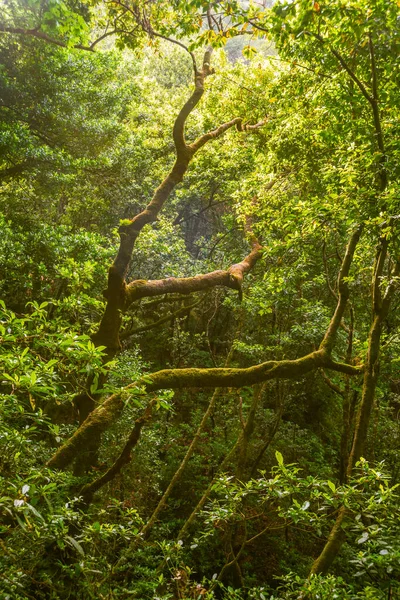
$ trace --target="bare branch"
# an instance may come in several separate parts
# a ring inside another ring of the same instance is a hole
[[[145,332],[158,327],[164,323],[189,311],[193,308],[200,304],[203,300],[203,297],[197,301],[189,305],[182,307],[176,311],[172,313],[170,313],[156,321],[147,325],[142,326],[135,329],[130,329],[124,332],[120,335],[120,339],[123,340],[128,338],[134,335]]]
[[[198,70],[195,56],[193,52],[189,50],[189,48],[184,44],[178,40],[176,40],[167,36],[165,36],[151,29],[151,35],[165,40],[169,42],[177,45],[182,48],[190,55],[192,62],[194,73],[195,75],[198,71]]]
[[[344,391],[329,378],[324,371],[325,370],[321,370],[321,373],[323,378],[325,382],[334,392],[342,397],[344,397]]]

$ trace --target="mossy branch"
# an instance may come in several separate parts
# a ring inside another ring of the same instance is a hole
[[[242,387],[259,383],[273,379],[297,379],[318,368],[325,368],[351,375],[360,374],[362,368],[334,361],[331,357],[331,353],[339,326],[341,322],[348,298],[348,290],[346,281],[356,246],[361,233],[360,227],[351,237],[343,260],[338,279],[338,304],[319,349],[309,354],[294,360],[269,361],[247,368],[216,368],[206,369],[198,368],[176,369],[165,369],[149,375],[129,386],[125,390],[106,399],[103,404],[94,410],[74,434],[54,455],[48,462],[48,467],[65,468],[83,450],[93,436],[100,434],[119,417],[124,405],[123,394],[134,387],[144,387],[147,392],[163,389],[181,389],[197,387],[201,388],[208,387]],[[231,268],[238,277],[248,270],[259,255],[260,249],[258,242],[254,239],[252,251],[245,260]]]
[[[298,359],[278,361],[269,361],[247,368],[210,368],[166,369],[147,375],[140,380],[128,386],[118,393],[111,396],[92,412],[86,420],[74,434],[53,456],[47,463],[47,467],[63,469],[77,456],[83,451],[94,433],[103,432],[120,416],[130,389],[145,388],[146,392],[150,392],[165,389],[232,387],[239,388],[274,379],[296,379],[322,367],[355,376],[361,372],[361,368],[334,361],[328,356],[324,350],[320,349]]]
[[[252,269],[261,255],[262,248],[257,240],[253,240],[251,252],[239,263],[232,265],[228,270],[218,270],[208,273],[185,278],[170,278],[159,280],[137,280],[130,283],[126,288],[126,306],[129,306],[132,302],[141,298],[156,296],[173,293],[188,294],[209,289],[218,286],[223,286],[240,291],[242,286],[244,275]]]
[[[101,477],[85,485],[80,492],[80,494],[86,504],[89,504],[92,500],[94,494],[105,485],[116,477],[116,476],[122,469],[124,465],[130,462],[131,458],[131,452],[139,441],[142,428],[146,422],[150,420],[155,400],[152,400],[148,405],[141,416],[135,421],[135,425],[122,451],[115,462],[113,464]]]

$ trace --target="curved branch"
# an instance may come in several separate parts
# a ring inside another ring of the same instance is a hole
[[[165,36],[151,29],[151,35],[155,36],[177,45],[184,49],[190,56],[192,61],[194,73],[196,74],[198,70],[195,56],[193,52],[189,50],[189,48],[184,44],[178,40],[176,40],[167,36]]]
[[[98,330],[92,340],[97,344],[106,345],[111,356],[120,349],[119,332],[121,321],[121,313],[126,307],[126,285],[125,280],[131,259],[134,246],[137,238],[144,226],[154,221],[163,207],[171,192],[182,180],[187,170],[194,153],[188,149],[184,137],[184,131],[186,120],[201,98],[204,92],[204,79],[211,72],[210,68],[211,50],[207,49],[204,55],[202,71],[196,73],[195,82],[195,89],[188,100],[181,109],[175,121],[173,129],[173,136],[176,149],[176,160],[171,170],[161,184],[155,191],[153,197],[145,209],[138,214],[127,224],[122,225],[119,229],[120,243],[117,255],[109,270],[107,289],[104,294],[107,299],[107,305]]]
[[[3,23],[0,23],[0,32],[13,34],[20,35],[24,35],[34,37],[55,45],[66,48],[69,45],[65,42],[52,37],[36,28],[31,29],[27,29],[18,27],[11,27],[7,26]],[[87,51],[94,51],[92,46],[87,46],[80,44],[75,44],[71,47],[78,49],[81,49]]]
[[[335,57],[350,77],[356,84],[359,89],[368,102],[372,105],[373,103],[373,98],[368,92],[365,85],[357,76],[354,72],[349,66],[341,54],[331,46],[329,46],[330,50]],[[304,31],[304,34],[308,35],[317,39],[320,43],[324,45],[330,43],[320,35],[313,32],[308,31]]]
[[[172,293],[188,294],[199,291],[203,291],[218,286],[225,286],[240,292],[243,280],[245,274],[250,271],[261,256],[261,245],[256,241],[254,241],[252,250],[248,256],[241,262],[233,265],[227,270],[218,270],[208,273],[185,278],[170,278],[159,280],[136,280],[127,285],[126,292],[126,306],[129,306],[132,302],[141,298],[156,296]]]
[[[195,74],[194,82],[195,84],[195,89],[188,101],[184,105],[175,121],[173,129],[173,137],[178,157],[182,156],[184,158],[189,157],[189,160],[198,149],[190,149],[186,143],[184,134],[185,126],[188,117],[200,100],[204,92],[204,84],[206,77],[210,75],[212,72],[210,65],[212,50],[211,46],[204,53],[202,68],[200,71],[194,62]]]
[[[135,28],[129,31],[122,29],[115,28],[102,34],[87,46],[82,44],[74,44],[70,47],[65,41],[54,38],[37,28],[30,29],[18,27],[12,27],[8,26],[3,23],[0,23],[0,32],[13,34],[14,35],[21,35],[33,37],[54,45],[65,48],[71,47],[77,49],[93,52],[95,51],[95,46],[106,38],[113,35],[120,33],[131,35],[135,32]]]
[[[145,387],[146,393],[163,389],[178,389],[212,387],[233,387],[240,388],[273,379],[294,379],[299,378],[316,369],[322,367],[351,375],[360,374],[362,368],[333,361],[327,356],[324,350],[317,350],[296,360],[269,361],[247,368],[210,368],[165,369],[145,376],[140,380],[128,386],[120,392],[109,397],[97,408],[92,412],[81,426],[73,435],[53,456],[47,463],[48,467],[61,469],[66,467],[85,447],[95,432],[100,434],[107,429],[120,415],[130,390]]]
[[[202,69],[196,73],[195,82],[195,88],[189,99],[180,110],[173,127],[173,135],[176,151],[176,158],[173,168],[155,192],[152,199],[145,209],[133,218],[129,224],[121,226],[119,231],[121,240],[120,247],[116,258],[112,266],[110,275],[119,278],[121,287],[127,272],[135,241],[143,227],[155,220],[172,191],[182,180],[184,175],[195,152],[209,140],[217,138],[240,120],[239,118],[222,125],[218,129],[211,133],[207,139],[202,140],[198,147],[187,145],[184,136],[185,125],[188,117],[200,100],[204,92],[204,80],[211,72],[210,64],[212,49],[207,49],[204,55]],[[112,286],[114,282],[109,280],[109,290]]]
[[[133,30],[128,31],[121,29],[115,28],[115,29],[108,31],[101,35],[91,43],[88,49],[89,50],[94,51],[94,47],[100,42],[104,40],[106,38],[112,35],[119,34],[117,33],[122,33],[126,35],[131,35],[135,32],[136,28],[132,29]]]

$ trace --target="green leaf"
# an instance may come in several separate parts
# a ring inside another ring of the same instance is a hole
[[[43,517],[31,504],[27,503],[26,505],[29,510],[37,517],[44,521],[44,519]]]
[[[332,491],[333,492],[335,493],[336,491],[336,487],[334,483],[328,480],[327,483],[329,487]]]
[[[243,47],[242,53],[245,58],[250,60],[256,53],[257,55],[257,50],[252,46],[249,44]]]
[[[70,536],[66,536],[66,538],[69,542],[78,552],[80,554],[83,556],[86,556],[82,547],[74,538]]]
[[[362,535],[357,541],[358,544],[361,544],[367,541],[369,537],[369,534],[366,530]]]

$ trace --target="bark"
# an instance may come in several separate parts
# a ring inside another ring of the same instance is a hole
[[[317,560],[313,564],[309,574],[326,573],[339,551],[345,539],[345,534],[342,526],[347,515],[347,511],[345,507],[341,507],[337,518],[328,538],[323,550]]]
[[[173,293],[188,294],[209,289],[218,286],[223,286],[240,291],[243,283],[244,275],[252,269],[261,255],[261,246],[257,241],[253,241],[251,253],[239,263],[232,265],[227,271],[219,270],[208,273],[186,278],[169,278],[162,280],[136,280],[129,284],[126,289],[126,306],[128,306],[134,301],[144,297],[150,297]]]
[[[296,360],[270,361],[247,368],[218,368],[204,369],[198,368],[176,369],[168,369],[147,375],[143,379],[128,386],[123,391],[109,397],[98,407],[94,410],[72,436],[53,456],[47,463],[48,467],[61,469],[66,468],[75,457],[84,450],[92,435],[96,432],[102,433],[119,417],[123,409],[124,403],[128,398],[130,389],[142,386],[149,392],[164,389],[178,389],[206,387],[234,387],[238,388],[274,379],[297,379],[318,368],[323,367],[351,375],[356,375],[362,372],[362,368],[333,361],[323,350],[318,350]]]
[[[319,349],[296,360],[269,361],[247,368],[219,368],[203,369],[199,368],[177,369],[167,369],[145,376],[143,380],[133,383],[121,392],[111,396],[92,412],[77,431],[55,454],[46,464],[53,468],[65,468],[90,442],[92,436],[97,437],[120,416],[124,403],[123,397],[129,395],[129,389],[141,385],[149,392],[161,389],[181,389],[193,387],[242,387],[259,383],[273,379],[297,379],[318,368],[325,368],[352,375],[360,373],[361,368],[334,361],[330,356],[346,305],[348,294],[346,279],[349,273],[353,254],[360,234],[359,230],[354,233],[349,242],[339,275],[338,282],[339,293],[337,306]],[[238,265],[246,264],[243,269],[252,262],[246,259]],[[252,250],[259,253],[259,247]]]
[[[8,26],[3,23],[0,23],[0,32],[7,33],[15,35],[19,35],[33,37],[58,46],[66,48],[68,45],[65,41],[59,40],[50,36],[39,29],[35,28],[30,29],[28,28],[14,27]],[[79,49],[86,50],[90,51],[93,48],[81,44],[77,44],[72,47]]]
[[[339,480],[342,484],[346,482],[350,440],[352,418],[351,417],[351,408],[354,398],[354,394],[350,387],[350,377],[346,375],[344,390],[332,381],[322,370],[321,373],[326,384],[338,395],[342,398],[342,428],[340,446],[340,455]],[[351,365],[353,346],[354,322],[354,310],[350,306],[350,322],[348,328],[343,322],[342,325],[348,333],[348,341],[345,362]]]
[[[251,438],[254,432],[255,426],[255,420],[257,409],[265,388],[266,384],[258,386],[254,389],[253,397],[253,401],[250,407],[246,421],[243,425],[242,434],[239,439],[238,450],[238,459],[236,471],[236,479],[243,481],[245,474],[247,464],[248,450]]]
[[[114,479],[120,472],[124,466],[124,465],[130,463],[132,451],[139,441],[142,428],[150,419],[152,414],[152,409],[154,405],[154,401],[149,403],[142,416],[137,419],[134,427],[121,453],[117,459],[113,464],[102,476],[90,483],[85,485],[80,492],[84,502],[86,505],[90,504],[95,493],[105,485]]]
[[[29,169],[33,166],[39,162],[32,159],[29,159],[19,164],[8,167],[0,170],[0,180],[5,179],[9,177],[13,177],[20,174]]]
[[[261,255],[261,246],[256,239],[252,237],[252,250],[241,262],[233,265],[226,271],[219,271],[190,278],[172,278],[157,281],[135,281],[129,287],[134,290],[130,295],[126,293],[127,287],[124,279],[117,276],[113,264],[109,273],[109,291],[112,278],[114,282],[114,287],[110,292],[113,297],[113,301],[108,303],[98,332],[94,337],[94,341],[98,344],[102,342],[107,348],[106,361],[110,360],[115,354],[120,346],[120,340],[139,332],[148,330],[160,325],[171,318],[171,316],[161,318],[158,322],[139,328],[120,337],[121,314],[123,310],[118,308],[122,301],[125,310],[134,299],[178,292],[189,294],[195,291],[204,290],[223,284],[239,291],[239,297],[241,298],[243,278],[246,273],[252,269]],[[86,440],[85,448],[81,448],[88,460],[79,462],[77,473],[81,474],[83,470],[89,466],[91,459],[95,461],[96,451],[101,441],[101,435],[104,430],[102,426],[95,420],[92,430],[92,440],[85,429],[84,436]],[[95,408],[95,398],[88,392],[76,397],[74,401],[79,412],[81,425]],[[184,312],[197,304],[185,307]],[[88,381],[88,390],[92,382]]]
[[[239,436],[234,445],[225,457],[222,462],[218,468],[217,472],[211,481],[200,499],[190,515],[182,527],[177,536],[177,540],[183,539],[187,535],[188,531],[195,519],[197,515],[203,507],[207,500],[214,484],[216,481],[218,476],[222,474],[227,466],[231,460],[235,455],[241,442],[243,432],[241,432]]]

